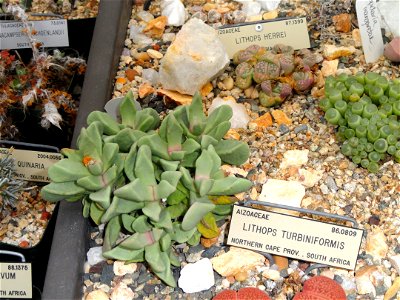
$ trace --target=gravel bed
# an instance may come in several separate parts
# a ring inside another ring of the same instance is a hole
[[[370,174],[366,169],[360,168],[340,153],[340,145],[335,138],[335,128],[327,124],[318,105],[323,82],[315,87],[310,94],[295,96],[276,109],[282,111],[291,120],[282,122],[274,122],[271,126],[262,128],[249,124],[248,128],[235,130],[234,134],[249,144],[251,151],[250,159],[242,168],[247,178],[253,182],[253,187],[247,192],[237,196],[239,200],[257,199],[267,179],[278,179],[304,181],[304,174],[299,173],[299,168],[288,168],[283,171],[279,168],[285,153],[289,150],[308,150],[308,160],[302,168],[319,176],[307,189],[301,207],[354,218],[370,238],[362,241],[355,272],[331,267],[315,269],[305,276],[304,272],[311,263],[289,259],[287,267],[283,269],[276,278],[265,277],[265,270],[277,271],[279,266],[267,264],[242,278],[224,278],[214,271],[215,285],[208,290],[187,295],[179,288],[168,287],[150,273],[145,264],[137,263],[130,273],[115,276],[115,261],[104,261],[91,266],[86,262],[84,278],[84,298],[89,299],[97,292],[105,299],[210,299],[220,291],[229,288],[235,290],[248,286],[254,286],[267,292],[272,299],[291,299],[301,289],[303,280],[312,274],[321,274],[336,280],[346,292],[348,299],[383,299],[389,288],[395,291],[391,299],[400,299],[398,286],[400,249],[400,165],[391,160],[384,163],[376,174]],[[339,58],[338,72],[352,73],[372,70],[390,78],[398,78],[400,74],[399,66],[391,63],[383,58],[373,64],[366,64],[359,39],[353,1],[346,0],[332,1],[315,1],[282,1],[276,11],[276,17],[307,17],[314,52],[323,54],[324,44],[356,48],[353,55]],[[162,38],[154,43],[152,47],[140,47],[131,41],[128,31],[116,78],[113,97],[119,97],[131,90],[138,96],[143,81],[143,69],[158,69],[159,60],[166,51],[178,28],[167,27]],[[232,97],[245,105],[249,116],[253,120],[273,110],[258,105],[258,95],[252,90],[243,91],[231,85],[234,70],[232,64],[224,73],[211,82],[213,88],[206,96],[206,110],[215,97]],[[184,2],[189,16],[202,18],[215,27],[228,23],[243,22],[239,13],[240,5],[236,2],[191,0]],[[183,266],[197,261],[203,257],[212,258],[230,249],[225,243],[218,243],[209,248],[200,245],[191,248],[181,244],[176,249]],[[144,106],[153,107],[162,114],[174,107],[161,96],[153,93],[137,100]],[[345,33],[336,31],[332,17],[341,14],[348,14],[352,17],[351,32]],[[102,228],[92,227],[90,235],[91,247],[102,246]],[[146,18],[147,13],[143,13],[141,7],[134,7],[129,27]],[[216,7],[229,7],[229,13],[218,16],[205,12],[205,7],[212,4]],[[160,13],[157,0],[153,2],[148,12],[158,17]],[[174,275],[179,279],[179,269],[174,269]],[[117,295],[128,290],[126,297]],[[386,32],[385,40],[392,38]],[[226,226],[228,221],[219,225]]]

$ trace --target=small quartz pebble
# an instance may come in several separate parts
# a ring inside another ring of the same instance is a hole
[[[300,207],[303,198],[305,194],[305,187],[300,183],[296,181],[289,181],[273,179],[268,179],[266,183],[262,186],[262,191],[259,197],[259,201],[265,201],[273,203],[286,205],[296,207]],[[273,209],[275,211],[281,211],[287,213],[287,210]],[[293,211],[289,213],[296,215],[299,213]]]
[[[326,77],[333,75],[336,75],[336,73],[338,69],[339,60],[338,59],[334,59],[332,60],[325,60],[322,62],[322,66],[321,71],[323,76]]]
[[[269,20],[274,19],[278,17],[278,11],[276,10],[274,10],[263,14],[263,19],[265,20]]]
[[[400,254],[397,255],[391,256],[390,255],[389,260],[390,262],[393,267],[397,272],[399,275],[400,273]]]
[[[146,51],[149,56],[154,59],[161,59],[163,56],[163,54],[158,51],[157,51],[153,49],[149,49]]]
[[[277,9],[281,1],[282,0],[256,0],[261,6],[262,9],[267,11],[268,12],[273,11]]]
[[[114,287],[114,288],[111,294],[111,300],[132,300],[134,296],[134,293],[131,288],[128,287],[125,283],[121,282]]]
[[[311,169],[299,169],[299,177],[298,181],[303,185],[306,187],[310,188],[316,185],[318,181],[322,178],[322,172]]]
[[[283,124],[288,125],[292,124],[292,121],[283,111],[279,110],[274,110],[271,112],[273,117],[275,121],[278,125]]]
[[[383,231],[378,227],[377,227],[371,231],[367,236],[365,249],[366,253],[370,254],[374,257],[379,258],[384,258],[386,255],[388,250],[387,239]]]
[[[85,298],[85,300],[108,300],[109,298],[109,296],[104,291],[99,289],[100,290],[95,290],[90,292]]]
[[[351,15],[346,13],[344,13],[342,14],[336,15],[332,17],[332,19],[335,25],[335,29],[340,32],[344,32],[345,33],[350,32],[351,28]]]
[[[219,256],[212,258],[211,260],[214,270],[223,276],[234,276],[238,273],[253,269],[257,266],[263,266],[265,261],[264,256],[260,254],[253,251],[234,247],[230,247],[230,251]]]
[[[105,259],[102,255],[102,247],[100,246],[98,247],[93,247],[89,249],[87,253],[87,257],[88,263],[92,266],[100,262],[105,260]]]
[[[276,265],[278,266],[278,270],[280,271],[288,268],[288,258],[283,256],[273,255],[274,260]]]
[[[373,295],[375,298],[376,294],[376,291],[374,286],[370,279],[364,276],[363,277],[357,278],[356,279],[357,293],[362,295],[369,294]]]
[[[186,265],[181,269],[180,276],[178,282],[179,287],[186,293],[194,293],[209,289],[209,288],[215,284],[214,279],[213,268],[211,262],[208,258],[203,258],[195,263]]]
[[[243,0],[239,1],[242,2],[242,11],[248,16],[246,17],[258,16],[261,10],[261,4],[257,2],[250,0]]]
[[[284,153],[284,156],[281,164],[279,168],[284,169],[292,166],[299,167],[303,165],[307,164],[309,151],[310,150],[306,149],[304,150],[289,150]]]
[[[231,97],[224,99],[218,97],[213,100],[213,101],[209,109],[208,114],[210,115],[214,110],[222,105],[228,105],[231,107],[232,111],[232,116],[230,120],[231,124],[231,128],[246,128],[248,123],[250,120],[250,118],[248,114],[244,105],[240,103],[236,103],[235,99]]]
[[[269,279],[275,281],[280,279],[280,277],[281,279],[280,272],[276,270],[269,269],[265,271],[262,274],[263,277],[267,279]]]
[[[131,274],[135,272],[137,268],[137,264],[135,263],[124,264],[126,263],[122,261],[115,261],[113,265],[113,270],[115,275],[120,276],[122,276],[126,274]]]
[[[251,121],[250,123],[255,125],[259,130],[265,128],[272,126],[273,123],[271,115],[269,112],[266,113],[256,119]]]
[[[334,45],[325,45],[324,48],[323,53],[325,58],[329,60],[333,60],[338,58],[352,55],[355,51],[356,50],[353,46],[347,47],[341,46],[343,47],[338,47]]]
[[[162,15],[167,17],[169,19],[168,20],[167,24],[173,26],[182,26],[185,22],[186,14],[184,4],[179,0],[162,0],[161,3],[161,13]]]

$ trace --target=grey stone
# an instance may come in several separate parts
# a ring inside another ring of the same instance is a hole
[[[286,134],[290,132],[290,128],[286,125],[285,124],[281,124],[280,126],[279,124],[279,130],[282,135]]]
[[[220,251],[221,248],[216,246],[212,246],[212,247],[205,250],[201,255],[201,257],[208,258],[213,258],[218,251]]]
[[[200,20],[196,18],[192,18],[185,24],[177,34],[175,39],[160,62],[160,82],[163,88],[177,91],[181,93],[191,95],[200,90],[202,86],[223,71],[230,61],[225,49],[218,37],[217,31]]]
[[[138,284],[142,284],[142,283],[146,282],[152,278],[152,275],[151,274],[146,272],[147,273],[142,273],[141,271],[141,274],[139,276],[137,280]]]
[[[330,176],[329,175],[326,179],[325,183],[331,191],[336,193],[338,191],[338,187],[337,186],[334,178]]]
[[[306,131],[308,130],[308,126],[305,124],[303,124],[299,126],[294,129],[294,133],[298,134],[299,132]]]
[[[113,265],[108,265],[108,264],[104,266],[100,277],[100,282],[108,285],[111,283],[114,277]]]
[[[155,285],[147,284],[146,284],[143,289],[143,290],[147,295],[154,294],[155,292]]]
[[[338,275],[334,275],[334,278],[333,279],[340,284],[343,282],[343,278],[342,277]]]

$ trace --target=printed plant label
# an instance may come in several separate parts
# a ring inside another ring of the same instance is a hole
[[[28,22],[29,26],[35,30],[35,34],[32,36],[39,42],[41,42],[43,47],[65,47],[69,46],[67,21],[63,19],[58,20],[32,21]],[[31,48],[31,45],[27,36],[23,31],[24,27],[23,22],[0,22],[0,49],[14,49]]]
[[[49,182],[50,180],[48,177],[48,168],[55,163],[62,159],[63,157],[60,153],[50,152],[45,152],[26,150],[16,149],[12,149],[11,155],[15,160],[15,164],[17,176],[20,179],[32,181],[45,182]],[[0,157],[7,154],[9,150],[8,148],[0,148]]]
[[[0,298],[32,298],[32,274],[31,263],[0,263]]]
[[[255,250],[306,261],[321,263],[341,268],[354,270],[356,265],[357,258],[364,230],[338,225],[267,211],[234,205],[232,215],[230,228],[228,238],[228,244],[234,246]]]
[[[296,50],[297,49],[310,48],[310,41],[307,26],[306,18],[298,18],[294,19],[286,19],[282,20],[247,23],[243,25],[235,25],[223,26],[218,29],[219,37],[223,44],[230,58],[232,58],[237,51],[242,50],[251,45],[256,44],[271,49],[276,44],[283,44],[291,46]]]
[[[356,10],[357,16],[360,32],[363,50],[365,57],[366,63],[371,63],[377,61],[382,54],[383,54],[384,48],[383,40],[381,31],[380,20],[379,22],[380,17],[375,0],[357,0],[356,5]]]

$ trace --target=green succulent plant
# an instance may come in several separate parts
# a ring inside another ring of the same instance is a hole
[[[15,165],[15,161],[11,154],[12,148],[4,155],[0,155],[0,214],[8,208],[15,208],[21,193],[26,190],[31,189],[26,187],[26,181],[14,178],[16,177]]]
[[[247,144],[234,140],[223,140],[224,136],[229,129],[232,112],[230,106],[220,106],[207,117],[203,111],[201,96],[197,92],[190,105],[178,107],[167,115],[161,123],[158,114],[151,109],[136,110],[131,92],[120,104],[121,123],[116,121],[104,112],[95,111],[88,115],[88,127],[82,129],[77,142],[78,149],[63,149],[64,158],[49,169],[50,183],[40,191],[45,199],[51,201],[65,200],[70,201],[83,201],[83,215],[92,219],[97,224],[106,223],[103,250],[103,257],[133,262],[146,261],[157,276],[170,286],[176,286],[171,270],[171,264],[179,267],[180,263],[174,252],[172,244],[186,242],[192,245],[199,243],[201,235],[207,238],[218,237],[219,231],[215,221],[230,212],[232,202],[221,196],[231,195],[248,190],[252,184],[248,180],[225,175],[220,168],[222,163],[240,165],[248,159],[249,149]]]
[[[325,118],[331,125],[338,125],[337,136],[340,142],[343,142],[341,149],[342,154],[349,157],[355,164],[359,164],[370,172],[374,173],[378,172],[380,167],[379,162],[385,160],[389,157],[393,157],[395,161],[400,162],[400,89],[400,83],[398,79],[389,80],[380,74],[373,72],[360,72],[354,75],[341,74],[335,77],[331,76],[326,78],[325,85],[325,97],[319,103],[320,108],[325,112]]]

